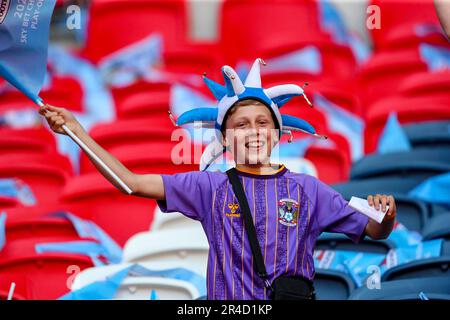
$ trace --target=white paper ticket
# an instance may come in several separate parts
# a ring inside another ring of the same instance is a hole
[[[357,197],[352,196],[348,204],[353,209],[358,211],[381,224],[382,220],[383,221],[385,215],[389,209],[389,205],[386,205],[386,211],[384,212],[380,209],[381,210],[377,210],[373,207],[369,205],[367,200]]]

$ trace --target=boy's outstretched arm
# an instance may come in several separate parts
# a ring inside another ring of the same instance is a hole
[[[378,194],[374,195],[369,195],[367,198],[369,205],[374,206],[374,208],[378,210],[381,209],[384,213],[386,210],[386,205],[389,205],[389,209],[384,218],[383,222],[380,224],[373,220],[369,218],[369,223],[366,225],[365,232],[366,235],[375,240],[386,239],[390,234],[393,229],[395,221],[396,213],[396,206],[394,197],[391,195],[383,195]]]
[[[71,112],[64,108],[55,107],[48,104],[40,108],[39,113],[45,117],[49,125],[54,132],[61,134],[66,134],[61,125],[64,124],[90,148],[106,165],[130,187],[133,195],[145,197],[158,200],[164,199],[164,187],[162,177],[157,174],[136,174],[127,169],[123,164],[94,141],[84,129]],[[88,155],[91,161],[103,176],[122,192],[124,192],[114,179]]]

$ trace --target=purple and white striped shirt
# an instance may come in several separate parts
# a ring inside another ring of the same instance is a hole
[[[301,276],[313,280],[314,276],[313,250],[317,238],[323,231],[343,233],[357,243],[362,236],[369,218],[350,208],[347,201],[337,192],[316,178],[308,175],[291,172],[283,165],[276,173],[264,175],[238,171],[252,214],[258,239],[269,276],[272,280],[282,275]],[[189,172],[171,175],[162,175],[165,191],[165,200],[157,201],[162,212],[179,212],[201,222],[210,246],[207,273],[207,285],[208,299],[268,299],[263,282],[256,273],[252,254],[239,205],[226,174],[221,172]]]

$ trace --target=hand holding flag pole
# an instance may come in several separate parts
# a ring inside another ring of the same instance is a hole
[[[38,96],[43,84],[46,72],[48,43],[50,22],[56,0],[42,0],[39,4],[30,1],[25,7],[22,0],[8,0],[0,8],[0,76],[14,86],[40,107],[45,107],[43,100]],[[63,123],[62,128],[81,148],[85,152],[114,179],[117,183],[127,194],[131,194],[132,190],[77,136]],[[26,15],[33,16],[33,22],[23,20]]]

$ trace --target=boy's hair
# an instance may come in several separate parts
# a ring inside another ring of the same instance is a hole
[[[251,99],[249,99],[241,100],[234,103],[232,107],[228,110],[224,117],[224,118],[221,130],[222,134],[224,134],[226,129],[226,123],[229,117],[236,111],[238,107],[244,106],[255,105],[263,106],[267,107],[267,105],[258,100],[249,98]],[[274,114],[274,113],[271,108],[267,108],[270,110],[276,129],[279,129],[279,125]]]

